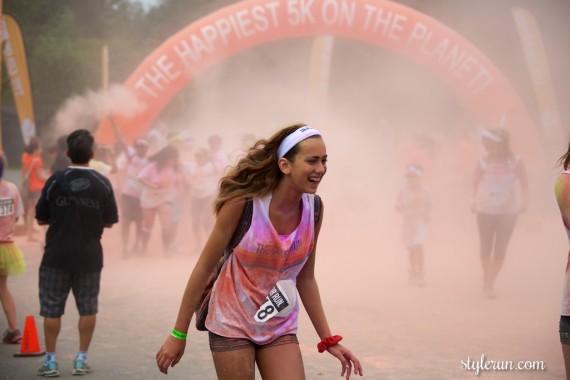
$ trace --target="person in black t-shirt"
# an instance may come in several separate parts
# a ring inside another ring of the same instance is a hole
[[[36,219],[40,225],[48,225],[44,251],[39,272],[40,315],[44,317],[44,333],[46,349],[46,356],[38,374],[49,377],[59,375],[55,352],[56,343],[61,326],[61,319],[69,292],[73,291],[79,314],[79,351],[73,363],[73,375],[82,375],[92,371],[87,362],[87,352],[95,329],[100,279],[103,263],[101,240],[103,229],[118,222],[118,211],[111,183],[108,179],[87,165],[93,156],[94,137],[86,129],[80,129],[71,133],[67,139],[67,154],[73,163],[65,169],[55,172],[46,182],[36,207]]]

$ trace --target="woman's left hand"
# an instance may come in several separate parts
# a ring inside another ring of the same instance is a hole
[[[342,366],[341,376],[345,376],[347,380],[349,379],[353,368],[355,373],[353,374],[363,376],[363,371],[360,362],[349,349],[339,344],[329,347],[327,350],[330,354],[336,357],[341,362]]]

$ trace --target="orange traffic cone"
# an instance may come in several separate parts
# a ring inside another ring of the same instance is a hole
[[[24,327],[24,331],[19,353],[14,353],[14,357],[39,356],[44,355],[45,352],[40,350],[40,345],[38,336],[34,317],[31,315],[27,315]]]

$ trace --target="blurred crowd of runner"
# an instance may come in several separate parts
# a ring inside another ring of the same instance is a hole
[[[214,222],[212,203],[217,191],[218,182],[229,164],[255,142],[253,134],[244,134],[241,146],[225,148],[222,136],[213,133],[200,145],[188,131],[172,132],[164,122],[158,125],[128,143],[117,128],[113,126],[117,137],[117,143],[110,145],[97,145],[94,156],[89,165],[111,180],[119,206],[121,238],[121,254],[123,258],[140,257],[156,253],[149,253],[149,241],[156,238],[161,240],[161,248],[158,255],[170,256],[176,253],[177,240],[184,239],[185,250],[191,254],[198,254]],[[66,135],[60,135],[44,155],[43,141],[36,137],[27,144],[22,155],[20,189],[24,203],[24,213],[25,233],[28,241],[42,241],[45,231],[34,222],[34,209],[46,180],[54,173],[67,167],[70,163],[66,153]],[[179,234],[181,223],[187,232]]]

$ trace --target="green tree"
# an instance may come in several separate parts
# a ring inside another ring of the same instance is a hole
[[[47,133],[54,115],[67,99],[75,95],[83,94],[87,89],[98,90],[101,86],[101,54],[103,45],[108,45],[110,58],[109,79],[111,83],[123,83],[146,56],[155,49],[167,38],[192,22],[222,7],[234,3],[228,0],[163,0],[148,12],[137,1],[125,0],[4,0],[3,12],[13,17],[19,24],[23,35],[29,70],[38,134],[43,135]],[[4,72],[2,82],[2,106],[14,108],[9,81]]]
[[[86,1],[60,0],[41,1],[33,0],[4,1],[4,13],[11,15],[19,24],[23,35],[31,83],[38,133],[41,134],[64,101],[71,96],[83,93],[87,89],[97,89],[101,87],[101,51],[104,43],[128,53],[123,55],[118,65],[119,75],[112,80],[120,80],[120,75],[132,69],[145,53],[138,48],[137,33],[141,30],[145,14],[141,5],[125,0]],[[2,93],[2,105],[13,105],[9,82],[4,75]]]

